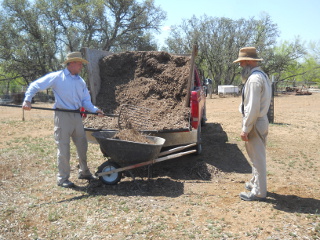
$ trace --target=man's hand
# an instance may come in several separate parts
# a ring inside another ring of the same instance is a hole
[[[242,131],[240,135],[242,140],[244,141],[248,141],[248,133]]]
[[[100,117],[104,117],[104,114],[102,110],[99,109],[95,112],[98,113],[99,118]]]
[[[24,110],[31,110],[31,102],[27,101],[24,101],[22,107]]]

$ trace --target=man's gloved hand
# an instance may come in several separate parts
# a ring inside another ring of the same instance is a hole
[[[24,110],[31,110],[31,102],[27,101],[24,101],[22,107]]]
[[[104,117],[104,114],[102,110],[99,109],[95,112],[98,113],[99,118],[100,117]]]

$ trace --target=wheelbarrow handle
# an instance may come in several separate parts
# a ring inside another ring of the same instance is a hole
[[[96,113],[85,111],[76,110],[60,109],[47,108],[39,107],[32,107],[32,109],[46,110],[53,111],[69,112],[73,113],[86,114],[98,115],[100,113]],[[0,106],[11,107],[23,108],[22,107],[22,105],[18,105],[4,104],[0,104]],[[115,117],[119,117],[119,115],[115,114],[103,114],[104,116]]]

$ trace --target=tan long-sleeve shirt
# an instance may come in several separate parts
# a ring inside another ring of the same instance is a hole
[[[260,67],[256,67],[251,70],[251,74],[245,84],[244,88],[244,102],[243,100],[244,108],[244,112],[242,130],[244,132],[249,133],[258,118],[263,117],[268,113],[269,108],[271,99],[272,91],[271,83],[268,77],[262,70]]]

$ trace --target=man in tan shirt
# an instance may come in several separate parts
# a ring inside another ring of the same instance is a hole
[[[267,195],[266,158],[266,141],[268,133],[268,126],[269,124],[267,115],[270,104],[272,91],[271,83],[268,77],[259,66],[259,62],[263,60],[257,57],[256,48],[251,47],[240,48],[238,59],[233,62],[235,63],[239,63],[243,70],[241,74],[244,84],[242,95],[242,102],[240,106],[240,111],[243,116],[241,138],[245,143],[246,150],[252,163],[252,179],[244,185],[249,192],[241,192],[239,197],[243,200],[248,201],[264,200]]]

